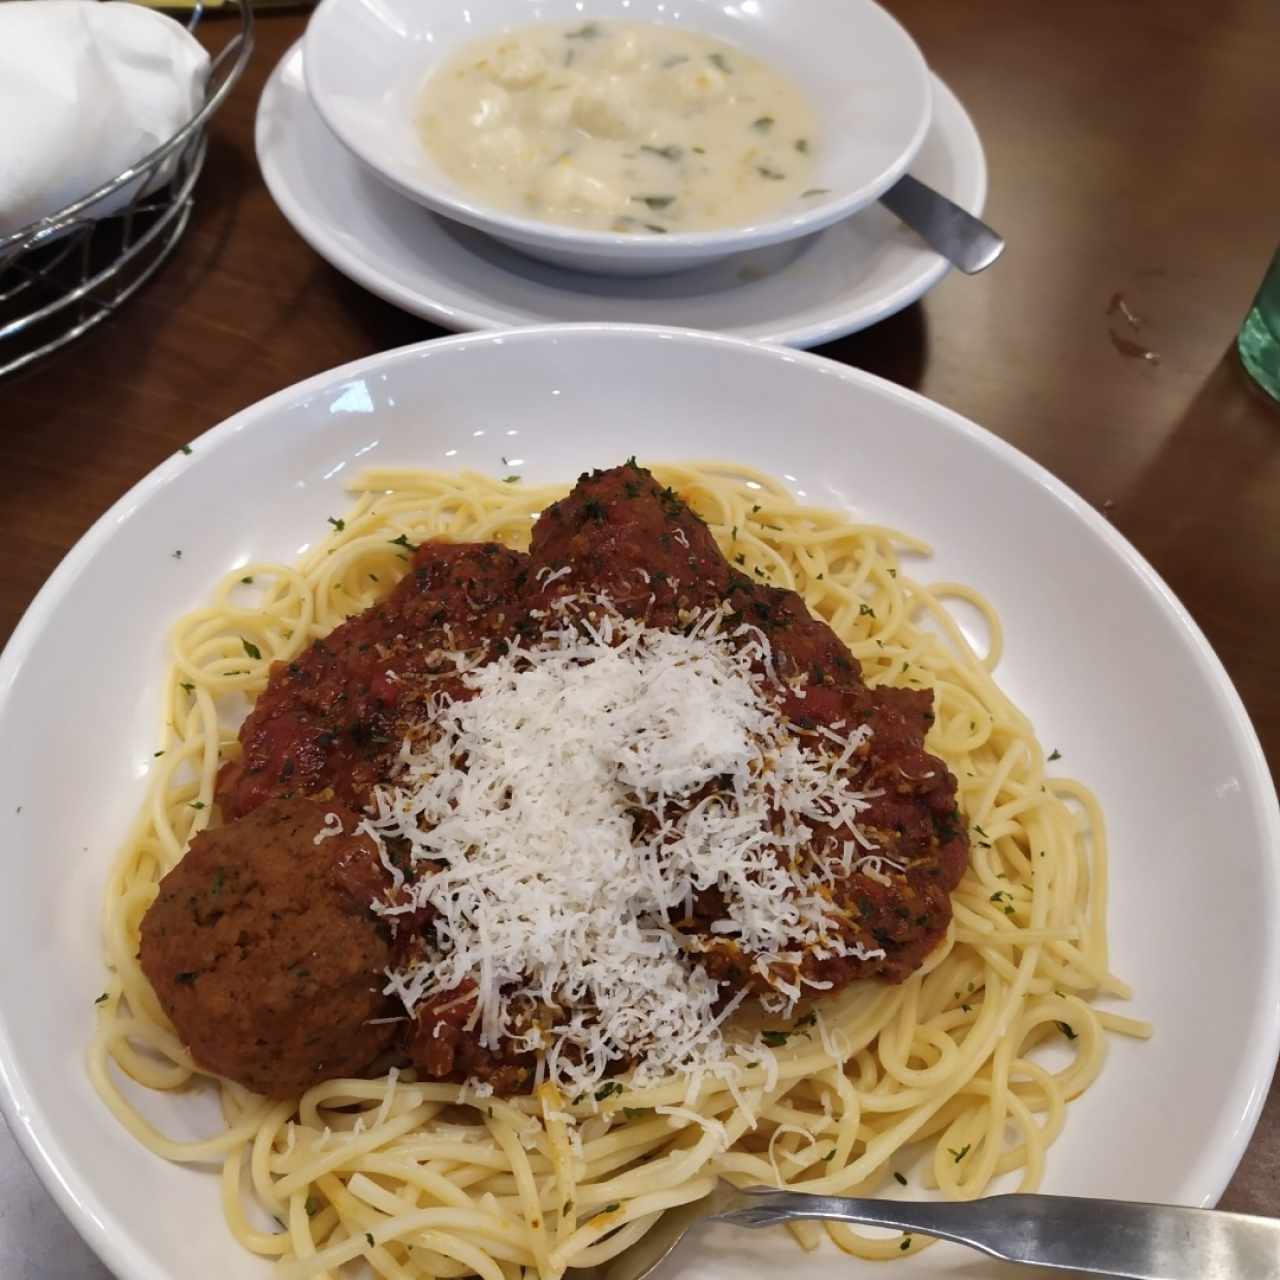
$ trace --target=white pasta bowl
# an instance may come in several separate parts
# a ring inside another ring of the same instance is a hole
[[[323,0],[309,23],[305,41],[305,73],[309,92],[326,125],[355,156],[400,193],[436,212],[479,229],[538,258],[564,266],[605,273],[655,274],[699,266],[722,256],[815,233],[872,202],[906,172],[923,141],[931,119],[931,85],[925,59],[903,27],[871,0],[795,4],[793,0],[756,0],[736,6],[698,0],[675,6],[656,0],[514,0],[477,0],[467,5],[424,4],[417,0]],[[812,186],[826,192],[756,223],[716,230],[649,236],[576,229],[502,210],[470,194],[431,159],[414,126],[415,103],[428,76],[462,46],[479,38],[539,22],[580,21],[583,17],[680,26],[747,49],[803,88],[816,112],[820,129]]]
[[[1068,1109],[1063,1132],[1047,1153],[1046,1192],[1209,1205],[1222,1192],[1258,1117],[1280,1046],[1280,816],[1266,762],[1237,694],[1196,624],[1130,544],[1085,501],[998,437],[907,390],[816,356],[692,331],[597,324],[467,335],[371,356],[277,393],[200,436],[145,478],[94,525],[49,579],[0,656],[0,843],[7,873],[0,903],[0,1108],[51,1193],[120,1280],[267,1280],[272,1265],[243,1251],[223,1223],[218,1166],[173,1166],[141,1145],[102,1104],[87,1079],[85,1059],[104,971],[100,904],[110,865],[145,797],[162,717],[172,623],[206,601],[220,576],[258,560],[296,562],[350,504],[345,482],[366,466],[517,473],[530,483],[569,482],[583,469],[621,462],[720,458],[773,472],[807,502],[906,530],[932,543],[935,554],[912,571],[927,580],[971,583],[993,602],[1006,631],[997,677],[1071,773],[1095,787],[1109,827],[1111,968],[1134,986],[1133,1002],[1111,1007],[1153,1020],[1150,1042],[1114,1040],[1100,1078]],[[706,1280],[827,1280],[872,1274],[829,1248],[805,1255],[788,1237],[723,1228],[700,1233],[681,1247],[678,1273]],[[223,1129],[215,1095],[205,1088],[132,1097],[167,1135],[188,1140]],[[966,1278],[993,1272],[946,1246],[879,1275]]]

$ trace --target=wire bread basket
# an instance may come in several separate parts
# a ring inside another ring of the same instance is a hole
[[[106,183],[54,213],[0,239],[0,376],[15,372],[67,344],[112,315],[157,271],[185,232],[194,202],[194,189],[206,157],[208,120],[224,101],[246,66],[253,44],[253,18],[250,0],[224,0],[219,10],[238,12],[239,28],[212,59],[202,108],[169,140]],[[124,205],[103,216],[104,207],[124,188],[130,193]],[[193,32],[204,14],[204,5],[197,0],[186,25]]]

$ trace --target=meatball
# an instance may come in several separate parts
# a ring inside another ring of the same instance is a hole
[[[410,570],[385,600],[345,622],[289,662],[274,664],[268,685],[240,729],[241,757],[223,767],[218,782],[218,797],[226,814],[240,818],[271,797],[286,798],[329,791],[349,806],[362,807],[391,768],[404,724],[422,716],[423,701],[439,688],[438,676],[455,671],[447,651],[481,647],[510,628],[514,603],[524,581],[526,557],[494,544],[454,544],[427,542],[415,551]]]
[[[838,635],[796,593],[753,580],[730,565],[697,513],[635,462],[582,476],[571,494],[541,512],[527,557],[493,544],[428,543],[416,549],[409,572],[384,601],[338,627],[288,664],[279,664],[240,733],[241,756],[222,770],[218,795],[233,823],[199,836],[142,922],[142,966],[198,1063],[265,1094],[288,1097],[327,1077],[361,1072],[390,1049],[411,1060],[423,1080],[483,1080],[501,1094],[528,1090],[538,1065],[520,1037],[497,1046],[481,1046],[475,1026],[476,988],[472,980],[421,1002],[410,1019],[381,995],[384,974],[423,962],[443,946],[431,908],[401,900],[394,936],[370,907],[375,899],[393,900],[390,880],[371,841],[350,834],[375,785],[392,783],[402,736],[429,720],[436,696],[468,696],[451,654],[462,649],[475,664],[495,658],[511,639],[534,644],[566,613],[572,618],[608,607],[657,629],[688,630],[707,609],[723,609],[723,633],[756,648],[750,662],[784,718],[815,753],[833,755],[856,725],[872,730],[841,766],[868,800],[855,829],[809,817],[811,840],[794,869],[831,902],[830,923],[846,944],[842,956],[814,949],[762,972],[760,960],[721,930],[729,907],[714,884],[670,916],[691,957],[720,984],[723,999],[745,986],[757,994],[804,979],[821,995],[869,978],[901,982],[947,933],[953,891],[968,863],[968,841],[954,776],[924,745],[934,706],[929,691],[866,686],[859,664]],[[555,1026],[556,1008],[516,1010],[516,1030]],[[709,781],[702,798],[732,789],[731,778]],[[335,813],[344,834],[315,839]]]
[[[705,523],[671,490],[660,488],[649,471],[632,463],[583,475],[568,496],[544,510],[534,527],[530,551],[528,585],[529,602],[540,609],[560,597],[606,595],[617,612],[627,617],[643,617],[652,628],[677,629],[688,612],[719,606],[729,587],[731,570]]]
[[[866,687],[858,661],[826,622],[811,614],[798,593],[756,582],[730,565],[701,520],[676,494],[659,486],[648,471],[633,463],[581,476],[572,493],[543,512],[533,531],[528,588],[535,600],[603,592],[623,615],[644,617],[650,626],[680,629],[697,610],[728,605],[727,629],[745,625],[769,647],[773,694],[787,719],[804,731],[869,724],[873,735],[852,757],[859,785],[873,797],[861,821],[891,874],[840,873],[827,887],[845,944],[871,952],[869,958],[806,955],[801,969],[805,978],[839,991],[853,981],[877,976],[897,983],[909,976],[944,937],[951,917],[950,893],[962,878],[969,856],[966,824],[957,807],[957,781],[941,760],[925,751],[925,734],[933,719],[933,694],[924,690]],[[699,894],[690,920],[677,923],[710,973],[726,985],[761,984],[755,958],[712,929],[728,912],[718,890]],[[815,854],[855,838],[847,829],[812,823]],[[829,752],[829,742],[814,734],[810,749]],[[547,573],[568,565],[570,574]]]
[[[371,839],[351,834],[359,818],[341,806],[307,799],[271,800],[238,821],[200,833],[180,863],[164,877],[141,926],[141,966],[183,1042],[201,1067],[268,1096],[289,1097],[324,1079],[363,1072],[391,1045],[397,1027],[374,1021],[389,1014],[382,973],[393,960],[388,933],[370,906],[391,884]],[[321,832],[332,828],[335,813],[342,831],[315,841]]]

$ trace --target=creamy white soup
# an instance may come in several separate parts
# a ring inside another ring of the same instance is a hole
[[[476,198],[503,209],[575,227],[651,235],[749,224],[820,195],[811,182],[818,140],[815,114],[801,92],[770,65],[732,45],[690,31],[653,25],[588,21],[576,24],[531,26],[469,44],[428,78],[420,97],[418,123],[424,145],[441,169]]]

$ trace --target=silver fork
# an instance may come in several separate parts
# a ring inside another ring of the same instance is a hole
[[[708,1198],[668,1211],[642,1239],[600,1270],[602,1280],[640,1280],[650,1274],[698,1221],[714,1221],[755,1229],[800,1220],[830,1220],[922,1234],[964,1245],[1000,1260],[1130,1280],[1270,1280],[1280,1274],[1280,1219],[1174,1206],[1048,1195],[1007,1194],[966,1202],[921,1202],[833,1197],[755,1187],[738,1190],[722,1180]]]

